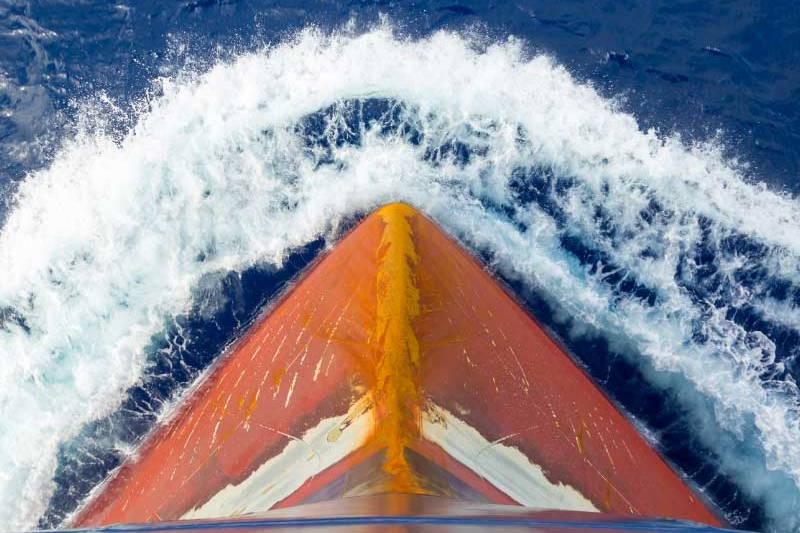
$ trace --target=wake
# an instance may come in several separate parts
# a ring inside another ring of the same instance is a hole
[[[423,41],[398,40],[386,26],[360,35],[324,35],[311,29],[276,47],[219,64],[207,72],[157,81],[159,95],[144,103],[136,126],[119,142],[93,124],[66,142],[50,168],[27,176],[0,238],[0,350],[6,361],[0,368],[0,525],[9,529],[32,529],[58,487],[53,479],[64,444],[79,438],[87,423],[113,415],[131,389],[154,371],[147,363],[147,346],[176,317],[193,310],[202,284],[253,268],[281,268],[290,254],[322,239],[334,240],[351,219],[393,200],[417,206],[470,248],[488,257],[499,273],[547,303],[571,339],[602,338],[642,374],[650,386],[675,401],[699,441],[712,453],[709,463],[763,510],[772,528],[800,530],[800,418],[792,365],[797,354],[800,270],[800,204],[747,179],[712,143],[691,143],[639,129],[636,121],[545,56],[528,57],[516,40],[483,46],[457,34],[439,33]],[[155,417],[171,405],[165,400],[145,407]],[[110,434],[103,447],[125,447]],[[576,354],[589,362],[592,352]]]

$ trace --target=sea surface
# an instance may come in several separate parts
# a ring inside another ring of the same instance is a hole
[[[129,455],[150,428],[173,410],[176,399],[292,278],[372,208],[399,199],[421,208],[486,263],[567,346],[608,394],[623,407],[654,446],[721,509],[733,527],[762,531],[800,532],[800,161],[800,8],[794,0],[756,1],[261,1],[216,0],[115,2],[92,0],[0,0],[0,531],[58,527],[89,492]]]

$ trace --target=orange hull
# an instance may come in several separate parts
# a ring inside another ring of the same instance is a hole
[[[718,526],[717,517],[647,443],[582,370],[484,270],[481,265],[424,216],[404,204],[390,204],[368,217],[315,266],[203,379],[168,422],[154,430],[140,450],[73,516],[72,527],[237,515],[338,497],[407,493],[534,507],[688,519]]]

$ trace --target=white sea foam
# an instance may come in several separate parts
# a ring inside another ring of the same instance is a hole
[[[66,144],[50,168],[27,176],[0,238],[0,308],[13,309],[25,322],[5,319],[0,340],[0,529],[32,528],[50,496],[58,443],[75,435],[84,423],[116,409],[126,390],[141,377],[145,363],[143,349],[168,318],[186,309],[198,280],[209,272],[280,263],[289,251],[333,230],[342,219],[397,199],[413,203],[470,246],[491,252],[501,270],[533,288],[586,328],[628,348],[655,386],[675,389],[696,422],[698,435],[719,455],[720,467],[747,493],[765,500],[765,508],[780,529],[800,528],[800,427],[792,383],[766,387],[763,377],[774,362],[774,342],[731,321],[715,303],[698,301],[687,289],[693,274],[686,262],[705,238],[715,244],[736,233],[766,248],[763,264],[771,276],[798,283],[800,206],[797,201],[750,182],[710,144],[691,144],[641,131],[635,121],[545,56],[527,57],[515,40],[480,48],[459,35],[439,33],[423,41],[400,41],[385,26],[361,35],[323,35],[312,30],[276,47],[219,64],[205,73],[161,80],[160,95],[148,102],[134,129],[118,143],[98,132],[95,115],[87,115],[87,127]],[[295,128],[304,116],[340,102],[381,97],[403,104],[403,117],[425,135],[421,144],[367,127],[360,142],[332,148],[333,164],[319,164]],[[565,233],[588,242],[656,293],[655,305],[621,293],[599,272],[589,272],[559,241]],[[536,167],[553,178],[530,183],[545,190],[563,177],[570,186],[546,195],[565,217],[560,222],[537,204],[521,204],[509,186],[514,169]],[[474,153],[466,164],[444,156],[434,164],[425,151],[447,140],[464,142]],[[740,285],[731,274],[719,286],[726,298],[759,299],[757,290]],[[720,253],[715,263],[720,272],[737,269],[733,255]],[[654,201],[660,214],[648,221],[641,215]],[[778,310],[785,303],[763,300],[761,308]],[[613,232],[598,222],[598,210],[606,215]]]

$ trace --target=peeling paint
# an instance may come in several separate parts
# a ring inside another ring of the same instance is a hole
[[[428,403],[422,417],[422,429],[424,437],[437,444],[449,455],[478,474],[500,490],[522,505],[540,508],[585,511],[599,511],[597,507],[575,488],[559,483],[551,483],[545,476],[541,466],[534,463],[518,450],[501,442],[511,436],[490,443],[476,430],[442,407]]]

